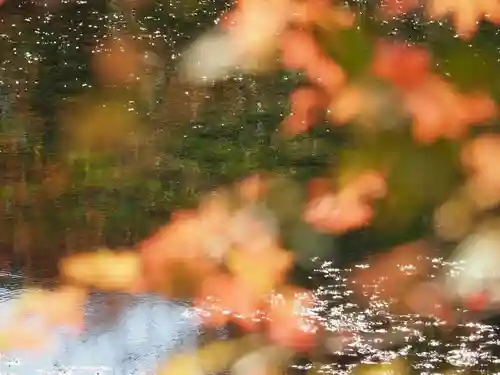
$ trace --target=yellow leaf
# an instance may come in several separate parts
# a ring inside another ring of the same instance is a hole
[[[141,276],[141,265],[138,253],[133,251],[119,252],[115,253],[108,250],[101,250],[93,253],[84,253],[71,256],[63,260],[60,265],[60,269],[62,276],[68,279],[81,284],[103,290],[114,291],[128,291]]]
[[[217,373],[225,369],[241,354],[241,350],[244,350],[244,345],[246,338],[240,340],[220,341],[215,341],[206,345],[195,353],[185,353],[178,355],[168,362],[158,373],[158,375],[196,375]]]
[[[290,266],[292,262],[292,255],[285,251],[278,249],[273,249],[265,250],[256,254],[238,249],[229,251],[227,258],[227,266],[232,273],[243,281],[260,295],[268,292],[282,281],[283,276]]]

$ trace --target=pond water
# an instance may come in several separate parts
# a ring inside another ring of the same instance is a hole
[[[86,330],[77,339],[61,329],[54,333],[55,345],[41,352],[22,350],[0,353],[0,375],[32,375],[37,374],[80,375],[89,374],[146,375],[155,374],[159,364],[167,362],[176,352],[196,350],[201,340],[198,321],[192,311],[181,304],[170,302],[153,295],[93,294],[85,306]],[[436,334],[436,323],[417,316],[391,314],[386,304],[374,298],[370,304],[362,308],[351,301],[351,292],[346,281],[346,271],[333,267],[332,262],[325,262],[317,267],[315,274],[326,281],[315,292],[324,302],[319,308],[324,324],[329,333],[327,348],[333,355],[324,367],[325,373],[348,374],[357,363],[373,363],[390,361],[396,358],[406,358],[410,360],[413,373],[435,373],[445,367],[454,366],[463,369],[492,370],[500,363],[498,336],[498,330],[493,325],[466,320],[452,332],[447,331],[444,335]],[[9,323],[8,315],[22,291],[23,278],[18,275],[0,274],[0,329]],[[117,301],[119,306],[115,314],[109,312],[109,300]],[[304,369],[309,367],[301,365],[296,367]]]
[[[170,302],[153,295],[133,296],[116,296],[122,304],[117,318],[110,322],[95,324],[105,312],[106,306],[103,295],[94,295],[89,300],[85,308],[86,322],[86,331],[79,337],[75,338],[62,330],[54,332],[55,345],[39,353],[26,350],[18,350],[0,354],[0,375],[66,374],[79,375],[93,374],[139,375],[154,374],[159,363],[166,361],[175,353],[181,350],[191,350],[196,347],[198,330],[197,321],[186,306]],[[0,326],[9,324],[8,315],[21,292],[20,279],[4,276],[5,283],[0,288]]]

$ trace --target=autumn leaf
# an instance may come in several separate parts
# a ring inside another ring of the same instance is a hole
[[[246,354],[234,363],[231,369],[231,373],[234,375],[251,375],[257,373],[261,375],[281,375],[283,372],[283,368],[291,356],[290,350],[289,349],[277,346],[265,346],[256,350]]]
[[[454,26],[458,35],[464,39],[470,39],[477,30],[478,23],[484,18],[496,24],[500,22],[500,4],[495,0],[467,1],[469,0],[426,0],[426,9],[429,16],[434,19],[441,19],[449,15],[452,16]]]
[[[320,58],[321,54],[321,50],[319,46],[311,33],[304,30],[298,30],[292,29],[284,32],[280,38],[281,56],[281,61],[285,68],[290,69],[305,70],[310,62]]]
[[[249,176],[239,181],[236,187],[238,191],[241,198],[247,203],[254,203],[263,198],[268,188],[268,182],[265,176],[256,173]]]
[[[466,134],[469,127],[486,121],[496,116],[497,107],[490,97],[483,93],[461,93],[451,84],[430,71],[430,57],[428,51],[421,47],[402,43],[380,41],[376,45],[374,57],[372,63],[371,70],[374,75],[394,85],[401,93],[404,107],[414,119],[413,130],[414,139],[418,142],[426,144],[434,142],[437,138],[458,139]],[[358,103],[354,108],[359,112],[361,107]],[[346,103],[354,103],[355,99],[349,99]]]
[[[47,330],[36,330],[23,324],[15,322],[11,322],[12,326],[6,330],[0,330],[0,350],[5,351],[21,349],[38,350],[48,347],[51,343],[50,334]]]
[[[304,215],[305,221],[309,223],[319,230],[339,234],[368,225],[374,214],[370,205],[371,201],[384,197],[387,194],[385,181],[382,175],[378,173],[368,171],[358,175],[351,179],[337,193],[328,193],[311,200],[305,210]]]
[[[290,98],[291,104],[291,114],[283,121],[281,125],[286,134],[290,135],[294,135],[302,133],[308,130],[319,120],[321,111],[325,106],[324,96],[320,91],[312,87],[305,87],[297,89],[293,92]]]
[[[327,178],[313,178],[308,181],[307,185],[308,195],[310,199],[314,199],[319,197],[332,191],[333,187],[332,181]]]
[[[287,27],[291,17],[290,8],[292,4],[291,0],[274,0],[270,1],[258,0],[256,1],[239,1],[229,16],[231,21],[224,23],[224,30],[217,27],[209,31],[196,40],[186,51],[182,68],[184,78],[192,82],[203,82],[217,80],[231,74],[239,68],[254,70],[260,66],[259,62],[276,49],[279,36]]]
[[[354,85],[349,85],[338,92],[329,105],[328,110],[328,119],[335,124],[343,125],[353,120],[357,117],[365,110],[364,105],[369,99],[365,90],[361,87]]]
[[[267,249],[261,249],[258,253],[239,249],[234,249],[228,253],[227,266],[229,270],[251,290],[255,293],[259,295],[270,292],[272,288],[284,281],[284,278],[292,263],[292,257],[290,253],[280,249],[272,248]]]
[[[73,333],[77,335],[82,332],[84,319],[83,315],[84,313],[83,307],[87,297],[87,292],[83,288],[68,286],[63,286],[52,291],[29,289],[25,290],[16,304],[11,320],[11,333],[18,335],[20,340],[26,344],[30,342],[41,342],[46,339],[50,339],[51,331],[55,328],[60,326],[70,328]],[[40,325],[33,327],[31,335],[23,329],[30,326],[27,321],[33,316],[40,320]]]
[[[492,134],[486,134],[475,139],[465,145],[461,154],[463,163],[469,175],[467,183],[467,190],[477,206],[483,209],[496,205],[500,200],[500,182],[498,164],[497,160],[500,155],[500,136]]]
[[[315,305],[315,298],[310,292],[292,287],[289,287],[282,290],[283,293],[277,294],[272,300],[269,308],[268,317],[269,321],[268,326],[268,334],[271,341],[279,346],[292,349],[300,352],[307,351],[315,346],[316,342],[316,336],[319,328],[318,323],[312,311]]]
[[[60,271],[63,278],[78,284],[102,290],[113,291],[130,291],[138,281],[140,277],[141,270],[139,254],[136,252],[128,251],[114,252],[104,249],[92,252],[76,254],[63,259],[60,264]]]
[[[318,86],[321,90],[331,94],[335,92],[344,84],[346,77],[344,72],[341,67],[322,51],[318,43],[314,37],[310,32],[302,30],[292,30],[285,31],[280,39],[280,43],[282,55],[282,63],[286,68],[304,71],[311,83]]]
[[[437,283],[429,282],[420,282],[411,287],[403,297],[403,299],[405,306],[411,313],[429,317],[438,318],[448,323],[452,323],[454,318],[451,303],[447,298],[445,289]]]
[[[273,212],[264,205],[255,204],[244,207],[234,212],[228,227],[229,236],[228,241],[234,248],[242,250],[250,254],[261,255],[265,256],[268,250],[277,248],[279,239],[280,231],[279,224]],[[227,256],[230,249],[228,248],[224,256]]]
[[[357,297],[364,301],[365,295],[370,296],[375,294],[380,298],[386,301],[389,301],[400,298],[412,279],[427,272],[430,265],[428,257],[430,253],[428,246],[423,241],[419,241],[399,245],[391,249],[387,252],[376,255],[369,261],[368,267],[364,267],[356,268],[352,275],[352,283]]]
[[[182,293],[195,293],[198,286],[203,278],[211,274],[216,269],[218,260],[207,254],[206,246],[208,238],[207,230],[202,230],[203,226],[198,213],[196,215],[179,218],[175,221],[166,225],[158,230],[155,234],[141,243],[139,247],[144,282],[147,286],[147,290],[160,292],[168,296],[177,295],[176,288],[184,289]]]
[[[261,301],[261,296],[257,295],[254,290],[250,289],[248,284],[242,282],[238,278],[228,274],[218,274],[206,278],[203,282],[198,296],[195,300],[195,306],[202,310],[205,324],[209,326],[222,326],[230,321],[234,321],[244,329],[248,331],[254,331],[257,327],[256,314]]]
[[[211,374],[224,370],[241,355],[248,346],[248,338],[237,339],[222,341],[215,341],[205,345],[193,353],[180,353],[169,359],[165,365],[160,368],[158,375],[190,375]]]
[[[376,42],[374,53],[371,64],[371,72],[376,76],[387,81],[404,90],[410,90],[422,83],[430,73],[430,65],[431,61],[429,53],[426,49],[418,46],[401,43],[390,42],[381,40]]]
[[[317,198],[310,202],[305,211],[304,216],[304,220],[320,231],[335,234],[339,234],[368,225],[373,216],[372,208],[362,203],[355,197],[344,195],[338,195],[328,194],[321,197]]]

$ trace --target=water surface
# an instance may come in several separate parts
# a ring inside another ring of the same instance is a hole
[[[85,308],[86,330],[80,337],[74,338],[62,329],[54,333],[56,345],[41,353],[25,350],[17,350],[0,354],[0,375],[70,374],[74,375],[95,374],[138,375],[155,373],[158,363],[165,361],[175,353],[181,350],[191,350],[196,347],[198,330],[197,321],[186,306],[168,301],[153,295],[131,296],[113,296],[120,299],[121,307],[116,317],[107,322],[102,320],[101,316],[105,315],[107,306],[104,295],[96,294],[90,298]],[[3,279],[8,282],[0,287],[0,325],[9,324],[8,315],[21,292],[19,278],[7,280],[4,275]]]

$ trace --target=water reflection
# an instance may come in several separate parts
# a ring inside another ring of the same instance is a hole
[[[75,375],[92,374],[118,374],[131,375],[154,374],[158,362],[167,360],[175,352],[185,349],[189,350],[195,347],[197,343],[198,329],[196,320],[186,306],[170,302],[153,295],[134,296],[112,295],[118,299],[120,307],[117,319],[99,324],[101,316],[109,310],[109,295],[95,294],[89,300],[85,308],[86,330],[79,338],[74,338],[62,329],[55,333],[55,346],[40,353],[24,350],[18,350],[0,354],[0,375],[69,374]],[[22,290],[21,284],[22,278],[15,275],[0,274],[0,328],[9,323],[7,317]]]

